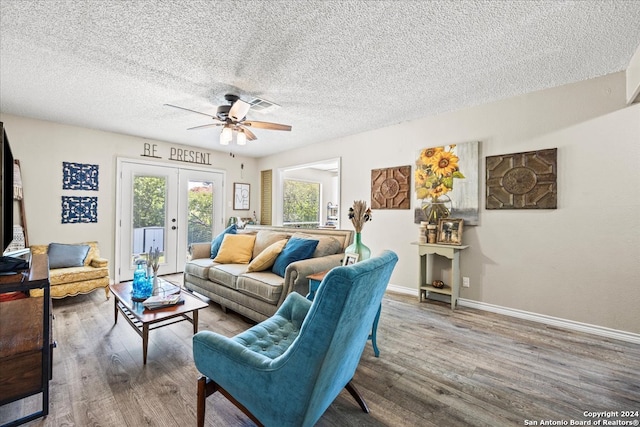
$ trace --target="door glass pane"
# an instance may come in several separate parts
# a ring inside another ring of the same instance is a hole
[[[192,243],[212,241],[213,237],[213,209],[214,205],[213,182],[203,181],[194,181],[190,180],[188,184],[188,210],[187,249]]]
[[[166,177],[153,176],[135,176],[133,183],[133,240],[132,255],[131,264],[142,254],[148,252],[150,248],[154,249],[158,248],[162,254],[160,259],[160,263],[164,263],[166,212],[167,186],[167,181]]]

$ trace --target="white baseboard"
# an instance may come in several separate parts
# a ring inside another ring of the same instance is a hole
[[[640,344],[640,334],[617,330],[600,326],[578,322],[574,321],[516,309],[509,308],[467,299],[459,298],[458,305],[514,317],[537,322],[562,328],[591,334],[624,341],[633,343]]]
[[[458,298],[458,305],[486,311],[532,321],[567,329],[591,334],[638,344],[640,344],[640,334],[617,330],[600,326],[578,322],[570,320],[525,311],[462,298]],[[419,297],[417,291],[406,287],[389,284],[386,289],[393,292]]]
[[[418,292],[416,289],[412,289],[402,286],[395,285],[391,284],[388,284],[387,289],[388,290],[397,293],[416,296],[414,297],[418,298]]]

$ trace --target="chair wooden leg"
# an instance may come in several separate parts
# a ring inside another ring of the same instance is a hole
[[[353,384],[351,380],[345,387],[345,388],[351,395],[356,401],[364,412],[366,413],[370,413],[370,411],[367,405],[362,396],[356,388],[354,384]]]
[[[197,427],[204,427],[205,410],[206,400],[205,391],[206,377],[202,376],[198,378],[197,385]]]
[[[259,427],[263,427],[263,424],[240,403],[223,388],[213,381],[203,375],[198,378],[197,387],[197,427],[204,427],[206,398],[215,392],[219,392],[224,395],[227,399],[237,407],[255,423]]]

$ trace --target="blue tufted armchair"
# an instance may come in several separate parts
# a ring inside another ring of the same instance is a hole
[[[198,379],[197,408],[198,427],[204,425],[206,397],[219,391],[260,426],[313,426],[344,387],[348,390],[365,412],[369,412],[367,405],[351,382],[368,338],[371,326],[398,258],[393,251],[384,251],[381,255],[349,266],[336,267],[327,274],[320,285],[313,303],[297,293],[290,294],[275,315],[231,339],[209,331],[202,331],[193,336],[193,351],[196,367],[203,375]]]

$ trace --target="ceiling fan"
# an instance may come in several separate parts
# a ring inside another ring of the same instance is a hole
[[[245,145],[247,140],[252,141],[258,139],[255,135],[248,127],[272,130],[291,131],[292,127],[288,125],[262,121],[246,120],[246,116],[252,105],[242,100],[236,95],[230,94],[226,94],[225,99],[230,104],[218,106],[215,116],[205,113],[174,105],[170,104],[163,104],[167,106],[204,115],[213,119],[214,123],[206,124],[189,128],[186,130],[193,130],[202,129],[215,126],[223,126],[220,138],[221,145],[227,145],[232,141],[234,132],[236,132],[236,141],[238,145]]]

